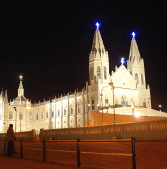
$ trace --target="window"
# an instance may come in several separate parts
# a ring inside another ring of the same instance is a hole
[[[138,74],[136,73],[135,75],[135,79],[137,82],[138,83],[139,83],[138,78]]]
[[[67,109],[64,109],[64,115],[67,115]]]
[[[46,112],[46,118],[49,118],[49,114],[50,113]]]
[[[54,111],[52,111],[52,117],[54,117]]]
[[[23,120],[23,114],[19,114],[19,120]]]
[[[60,110],[58,110],[58,118],[60,115]]]
[[[105,99],[105,103],[108,104],[108,99]]]
[[[36,116],[36,120],[38,120],[38,113]]]
[[[141,84],[144,85],[143,73],[142,75],[141,73]]]
[[[71,108],[71,115],[74,114],[74,108]]]
[[[13,119],[13,114],[11,112],[9,115],[9,119]]]
[[[123,77],[122,80],[122,84],[125,85],[125,77]]]
[[[81,106],[78,106],[78,113],[81,113]]]
[[[93,67],[91,67],[90,70],[90,80],[93,80]]]
[[[32,120],[33,119],[32,114],[29,114],[29,120]]]
[[[41,113],[41,119],[43,119],[43,113]]]
[[[97,75],[99,78],[100,79],[101,79],[101,75],[100,66],[98,66],[97,69]]]
[[[95,110],[95,103],[93,99],[92,102],[92,110]]]
[[[104,78],[106,81],[107,77],[106,66],[105,68],[104,66]]]

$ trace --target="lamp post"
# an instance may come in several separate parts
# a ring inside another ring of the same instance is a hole
[[[17,108],[15,107],[13,107],[16,112],[15,119],[15,131],[16,133],[16,129],[17,117]]]
[[[21,110],[20,112],[20,133],[21,131]]]
[[[110,85],[108,86],[104,86],[101,91],[101,95],[100,93],[101,97],[102,107],[102,126],[103,124],[103,102],[102,95],[103,97],[102,92],[105,87],[109,88],[107,87],[111,86],[109,87],[112,87],[111,84],[112,83],[107,83]]]
[[[115,125],[115,109],[114,96],[114,88],[115,88],[112,82],[110,83],[109,84],[110,88],[111,86],[111,90],[113,90],[113,105],[114,117],[114,127]]]
[[[160,110],[161,112],[161,109],[162,105],[159,105]]]
[[[29,106],[26,106],[26,132],[27,130],[27,119],[28,121],[27,116],[27,109],[31,109],[30,108]]]

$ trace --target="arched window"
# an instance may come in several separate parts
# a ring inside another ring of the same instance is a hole
[[[95,110],[95,102],[92,98],[92,110]]]
[[[104,66],[104,78],[106,81],[107,77],[106,66],[105,68]]]
[[[100,66],[97,66],[97,77],[98,75],[100,80],[101,79],[101,75]]]
[[[139,83],[138,78],[138,74],[136,72],[135,77],[135,81],[136,79],[138,84]]]
[[[141,84],[144,85],[143,73],[142,75],[141,73]]]
[[[91,67],[90,70],[90,80],[93,80],[93,67]]]

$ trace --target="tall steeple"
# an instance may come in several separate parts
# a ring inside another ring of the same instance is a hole
[[[92,48],[90,53],[89,54],[89,68],[90,84],[95,84],[97,82],[97,78],[99,78],[101,84],[102,83],[107,83],[107,81],[109,77],[109,60],[108,53],[105,49],[101,35],[99,29],[99,25],[98,25],[96,30],[94,34],[94,36]]]
[[[8,101],[7,90],[5,90],[5,104],[8,104]]]
[[[23,77],[21,75],[20,78],[20,82],[18,90],[18,97],[24,96],[24,90],[22,82]]]
[[[133,37],[131,41],[130,51],[129,54],[129,58],[127,62],[127,68],[130,72],[132,76],[133,76],[137,83],[137,86],[141,87],[139,88],[144,88],[146,87],[145,83],[146,85],[145,78],[145,73],[144,62],[143,58],[141,58],[138,47],[137,43],[135,39],[135,35],[134,32],[132,33]]]

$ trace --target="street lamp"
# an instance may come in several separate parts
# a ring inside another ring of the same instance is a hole
[[[17,116],[17,108],[15,107],[13,107],[16,112],[15,119],[15,131],[16,133],[16,128]]]
[[[27,130],[27,119],[28,121],[27,116],[27,109],[31,109],[30,108],[29,106],[26,106],[26,132]]]
[[[113,85],[112,87],[110,82],[109,84],[108,82],[109,86],[104,86],[101,91],[101,95],[100,93],[101,97],[102,107],[102,126],[103,124],[103,102],[102,95],[103,97],[102,92],[105,87],[109,88],[107,87],[111,87],[111,89],[112,91]]]
[[[159,105],[160,110],[161,112],[161,109],[162,105]]]
[[[111,88],[112,91],[113,89],[113,105],[114,117],[114,127],[115,125],[115,109],[114,96],[114,88],[115,88],[112,82],[108,83]]]

